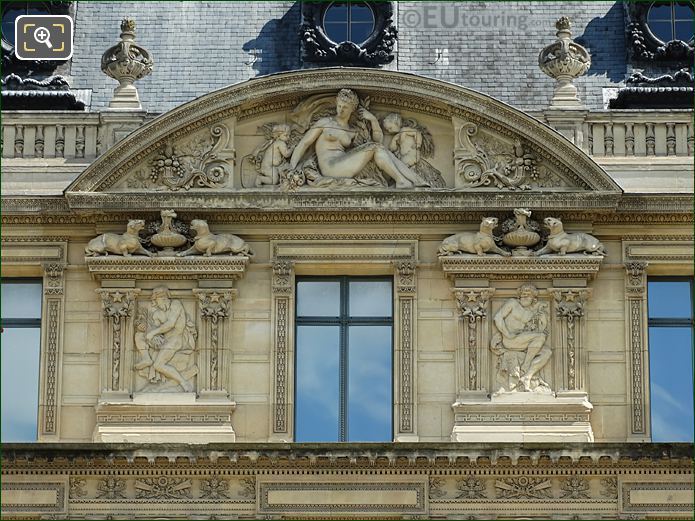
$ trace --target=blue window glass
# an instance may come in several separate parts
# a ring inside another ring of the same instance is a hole
[[[1,28],[2,34],[2,38],[13,47],[15,43],[15,21],[18,16],[25,15],[45,15],[49,14],[48,7],[41,2],[12,2],[4,5],[2,12],[2,24]]]
[[[693,39],[694,27],[694,13],[693,6],[686,2],[654,2],[649,9],[647,16],[647,23],[653,35],[658,39],[665,43],[673,40],[690,41]]]
[[[36,441],[37,435],[39,385],[40,335],[42,292],[41,281],[16,280],[3,280],[2,285],[2,329],[0,347],[1,379],[1,442],[27,442]]]
[[[692,279],[684,278],[650,278],[648,283],[649,344],[651,418],[652,441],[661,442],[692,442],[694,417],[693,412],[693,306]]]
[[[392,441],[392,362],[393,354],[392,284],[391,280],[338,277],[334,278],[299,279],[297,285],[295,400],[295,442],[365,441]],[[338,306],[337,313],[333,313],[335,301]]]
[[[338,43],[349,41],[360,44],[366,41],[372,33],[374,29],[374,14],[371,8],[364,2],[334,2],[327,7],[324,15],[323,24],[326,34],[333,42]]]

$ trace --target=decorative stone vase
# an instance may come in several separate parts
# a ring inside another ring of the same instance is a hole
[[[586,49],[572,40],[570,28],[570,18],[562,16],[556,23],[557,33],[557,41],[543,49],[539,55],[538,61],[540,69],[546,74],[557,81],[551,105],[555,106],[576,107],[580,106],[577,89],[572,83],[574,79],[586,73],[591,65],[591,57]]]
[[[511,248],[513,256],[529,256],[531,252],[530,248],[538,244],[541,238],[540,234],[535,231],[534,228],[539,228],[535,221],[528,221],[531,214],[530,210],[522,209],[514,209],[515,218],[506,220],[503,224],[502,231],[505,232],[502,238],[502,243]]]
[[[158,253],[159,256],[174,256],[175,253],[174,248],[180,247],[186,244],[187,240],[185,236],[173,230],[172,225],[172,220],[178,215],[172,210],[161,210],[162,224],[159,229],[158,233],[154,234],[150,239],[152,244],[163,250]]]
[[[114,94],[109,106],[112,109],[138,110],[142,109],[134,82],[152,73],[154,61],[151,55],[146,49],[135,43],[135,21],[131,19],[124,19],[121,23],[121,41],[107,50],[103,55],[101,61],[101,68],[104,73],[119,82],[119,86],[114,90]]]

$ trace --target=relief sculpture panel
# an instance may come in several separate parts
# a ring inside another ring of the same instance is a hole
[[[136,390],[142,392],[191,392],[195,390],[195,377],[198,372],[195,357],[197,331],[194,323],[187,313],[181,301],[172,298],[167,287],[161,286],[152,290],[150,305],[140,311],[136,319],[134,341],[137,357],[134,367],[140,377],[136,379]]]

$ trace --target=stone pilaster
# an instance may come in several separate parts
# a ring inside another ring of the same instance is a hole
[[[39,440],[43,441],[59,436],[61,370],[62,366],[63,335],[64,291],[64,272],[66,265],[61,262],[50,262],[42,264],[44,276],[43,281],[42,324],[41,372],[40,379],[43,383],[40,401]]]
[[[629,261],[625,263],[626,275],[625,283],[626,305],[628,378],[629,382],[628,389],[631,407],[630,415],[629,436],[632,440],[648,440],[650,435],[649,411],[647,405],[648,368],[647,363],[647,342],[648,334],[647,311],[647,281],[646,270],[649,263],[642,261]]]
[[[583,344],[585,305],[591,294],[591,290],[587,288],[563,288],[549,290],[554,299],[554,308],[557,319],[556,330],[559,334],[554,349],[555,361],[559,366],[555,373],[557,378],[556,387],[558,393],[563,394],[575,392],[586,392],[586,371],[587,363],[585,349]]]
[[[101,373],[101,398],[129,400],[131,391],[132,369],[132,349],[127,349],[130,345],[129,339],[133,337],[133,331],[132,318],[136,299],[141,290],[137,289],[126,289],[122,288],[106,289],[96,289],[102,301],[102,309],[104,320],[102,329],[103,335]]]
[[[418,441],[416,406],[417,399],[416,382],[416,312],[416,262],[412,260],[394,262],[396,274],[396,301],[394,321],[395,327],[395,371],[396,379],[395,422],[395,441]]]
[[[293,353],[292,333],[293,329],[293,306],[294,294],[292,261],[287,260],[275,260],[272,264],[272,305],[271,318],[273,339],[272,352],[272,366],[271,441],[292,441],[293,437],[292,419],[293,415],[292,371]]]
[[[231,312],[231,303],[237,292],[235,289],[194,289],[193,293],[198,297],[199,313],[201,323],[199,340],[199,355],[198,364],[200,370],[198,384],[200,398],[228,398],[228,391],[225,387],[229,382],[228,370],[231,335],[229,329],[229,319]]]
[[[457,399],[461,399],[464,395],[477,394],[487,395],[487,376],[489,372],[489,361],[488,348],[489,342],[487,320],[489,309],[489,301],[495,290],[491,288],[461,288],[452,290],[456,300],[459,318],[459,339],[456,354]]]

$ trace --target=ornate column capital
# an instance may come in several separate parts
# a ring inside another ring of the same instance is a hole
[[[229,316],[231,300],[236,296],[237,289],[194,289],[193,292],[197,297],[199,301],[199,306],[201,317],[206,320],[216,323]]]
[[[452,290],[455,297],[460,317],[467,317],[470,321],[474,321],[478,318],[485,318],[487,314],[488,303],[490,298],[495,292],[494,288],[458,288]]]
[[[578,318],[584,316],[585,310],[585,305],[592,292],[590,288],[568,288],[566,289],[549,289],[549,292],[553,297],[555,301],[555,307],[556,315],[561,318],[570,319]]]
[[[271,265],[273,272],[271,286],[272,284],[272,292],[279,295],[284,294],[288,295],[292,293],[292,279],[293,263],[291,260],[283,259],[273,259]]]
[[[44,272],[44,287],[43,291],[45,296],[54,295],[59,296],[63,295],[63,279],[64,271],[66,268],[66,264],[61,262],[47,262],[41,264]]]
[[[416,290],[416,279],[415,272],[418,264],[413,260],[406,260],[404,261],[394,261],[393,263],[397,274],[396,281],[396,291],[400,294],[415,294]]]
[[[102,289],[96,290],[102,301],[102,309],[104,316],[111,319],[126,318],[132,315],[134,301],[141,290],[139,289],[125,289],[121,288],[113,289]]]
[[[646,272],[649,262],[636,260],[630,260],[624,263],[627,275],[626,282],[626,291],[629,296],[640,298],[646,292]]]

